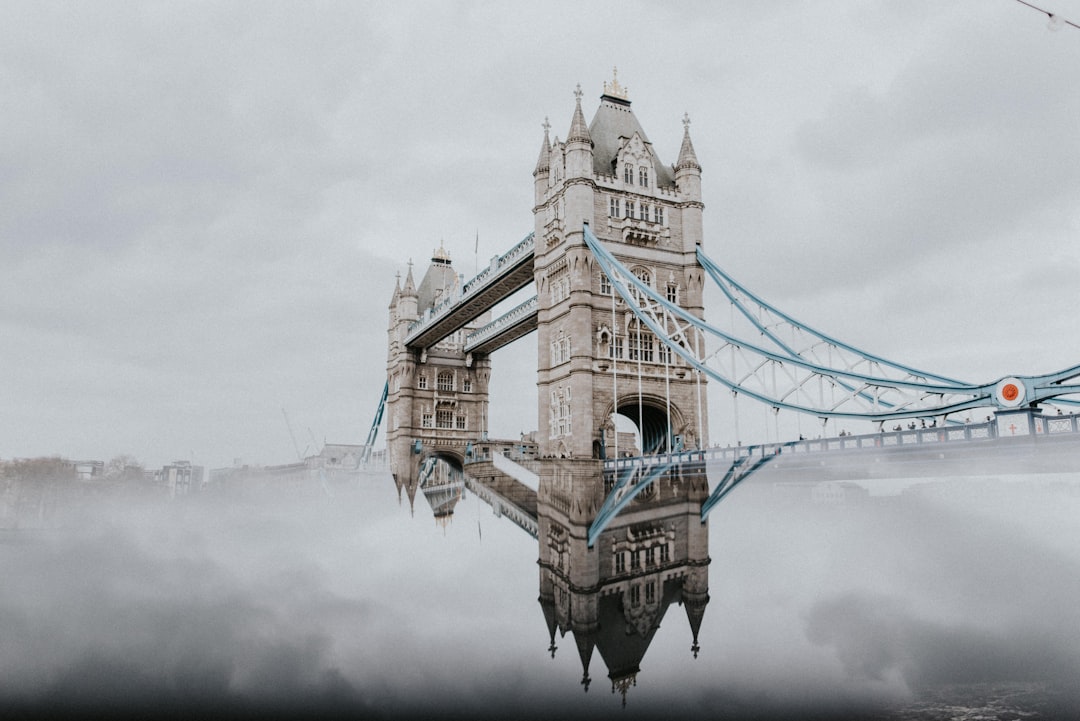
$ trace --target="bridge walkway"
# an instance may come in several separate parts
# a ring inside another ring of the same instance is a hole
[[[533,281],[533,266],[535,251],[534,237],[531,233],[503,255],[494,257],[489,266],[470,280],[462,284],[460,293],[427,312],[409,328],[405,343],[410,348],[428,348],[465,326],[469,322],[507,298]]]

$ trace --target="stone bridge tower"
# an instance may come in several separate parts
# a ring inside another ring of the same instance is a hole
[[[410,325],[444,301],[457,295],[461,281],[446,250],[441,247],[434,252],[429,266],[418,288],[414,282],[411,264],[403,285],[397,283],[389,308],[387,377],[389,385],[386,409],[387,445],[395,478],[407,487],[413,481],[420,459],[414,451],[415,441],[421,441],[421,455],[437,455],[460,468],[467,444],[483,437],[487,432],[488,388],[490,377],[490,358],[485,354],[466,355],[463,349],[465,334],[489,321],[490,313],[484,314],[425,351],[405,346]]]
[[[708,435],[704,380],[638,322],[610,286],[584,242],[583,223],[627,267],[667,299],[703,318],[703,271],[696,259],[696,249],[703,241],[700,169],[689,134],[689,119],[684,117],[684,132],[678,159],[671,167],[662,163],[634,114],[626,91],[616,79],[606,84],[592,123],[585,124],[580,85],[567,139],[550,141],[546,120],[542,146],[534,174],[536,254],[534,268],[538,298],[538,436],[540,456],[587,458],[610,457],[614,451],[613,411],[628,417],[640,428],[644,453],[699,446]]]

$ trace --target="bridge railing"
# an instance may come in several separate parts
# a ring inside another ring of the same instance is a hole
[[[444,315],[461,301],[498,279],[501,270],[513,263],[521,256],[535,249],[534,233],[529,233],[525,238],[501,256],[493,257],[489,266],[468,281],[462,284],[458,293],[444,301],[432,309],[428,309],[420,319],[410,324],[408,330],[410,336],[421,330],[440,317]]]
[[[996,420],[952,426],[904,428],[869,434],[852,435],[745,446],[731,446],[607,460],[603,463],[605,469],[628,469],[643,466],[647,468],[669,462],[716,461],[731,461],[744,458],[794,453],[800,454],[864,449],[908,447],[991,440],[999,437]],[[1054,436],[1080,432],[1080,414],[1035,416],[1027,437]]]
[[[475,345],[497,334],[503,329],[514,324],[522,318],[536,312],[538,308],[538,295],[520,304],[503,315],[466,336],[465,347]]]

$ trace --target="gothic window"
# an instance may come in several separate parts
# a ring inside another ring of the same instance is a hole
[[[626,554],[623,552],[619,552],[615,554],[615,573],[620,574],[626,572]]]
[[[639,569],[641,565],[640,560],[640,556],[636,550],[633,550],[630,552],[631,570],[635,570]]]
[[[560,386],[555,390],[551,391],[549,410],[550,417],[549,424],[549,434],[551,438],[572,434],[571,401],[571,394],[569,386]]]
[[[654,336],[648,331],[638,325],[628,333],[628,351],[629,359],[633,361],[653,362],[654,358]]]
[[[549,291],[552,304],[555,304],[569,297],[570,293],[570,276],[568,268],[564,266],[548,274]]]
[[[421,417],[421,424],[422,428],[433,428],[433,415],[430,413],[423,413]]]
[[[436,428],[441,429],[452,429],[454,421],[453,415],[453,411],[449,409],[441,409],[436,411]]]
[[[640,167],[638,174],[639,185],[643,187],[647,187],[649,183],[649,175],[647,167]]]
[[[616,197],[610,197],[609,200],[609,216],[615,218],[620,217],[620,199]]]
[[[621,336],[613,336],[611,344],[609,347],[609,357],[613,359],[622,359],[624,356],[624,338]]]
[[[641,600],[640,586],[636,585],[630,587],[631,605],[635,606],[640,604]]]
[[[570,338],[561,332],[559,336],[553,339],[550,344],[551,358],[551,365],[554,366],[570,361]]]
[[[629,164],[625,164],[624,169],[624,182],[628,184],[633,184],[633,166]]]
[[[443,371],[438,373],[437,378],[437,390],[442,391],[454,391],[454,380],[453,373],[449,371]]]
[[[651,273],[647,269],[641,268],[633,269],[633,273],[645,286],[651,286],[652,284]]]
[[[656,599],[656,585],[654,581],[650,581],[645,584],[645,597],[646,603],[654,603]]]
[[[657,205],[653,207],[654,222],[658,224],[664,224],[664,211],[662,206]]]
[[[673,355],[672,350],[669,346],[664,343],[658,343],[657,356],[657,362],[664,364],[671,364]]]
[[[612,295],[612,287],[611,282],[607,275],[602,271],[600,271],[600,293],[603,295]]]
[[[628,199],[625,204],[624,212],[625,218],[633,218],[633,209],[634,203]]]
[[[455,419],[455,428],[458,430],[466,430],[467,426],[467,419],[466,415],[457,415]]]
[[[427,379],[426,374],[420,374],[417,378],[417,389],[424,390],[428,388]]]
[[[462,391],[467,393],[472,392],[472,381],[468,378],[463,379]]]
[[[678,303],[678,285],[674,283],[668,283],[666,289],[666,299],[670,302],[676,304]]]
[[[660,546],[660,563],[668,563],[670,560],[670,552],[668,544],[664,543],[666,544]]]

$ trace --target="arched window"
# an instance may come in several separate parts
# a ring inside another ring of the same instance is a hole
[[[639,185],[643,187],[648,187],[649,181],[649,173],[647,167],[642,166],[639,169],[638,175]]]
[[[630,164],[624,164],[624,182],[628,184],[633,184],[633,166]]]
[[[443,371],[438,373],[437,378],[437,390],[442,391],[454,391],[454,377],[452,371]]]
[[[651,287],[652,283],[651,274],[647,269],[639,267],[633,270],[633,274],[644,284]]]

